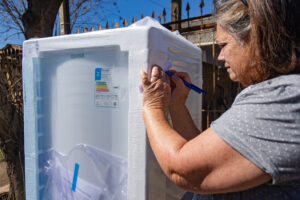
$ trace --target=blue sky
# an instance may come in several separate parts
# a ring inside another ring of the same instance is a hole
[[[118,2],[119,8],[121,12],[121,16],[126,16],[126,18],[131,20],[133,16],[136,16],[139,20],[142,12],[144,16],[150,16],[152,15],[152,11],[155,11],[155,16],[157,20],[159,18],[157,18],[160,12],[161,14],[163,10],[163,8],[165,8],[167,13],[166,20],[168,22],[170,22],[171,14],[170,12],[171,8],[171,0],[119,0]],[[187,18],[186,11],[185,9],[186,7],[188,1],[190,5],[190,17],[200,16],[200,7],[199,7],[201,0],[182,0],[182,17],[183,19]],[[203,14],[207,14],[211,12],[212,8],[212,0],[204,0],[205,5]]]
[[[110,27],[111,27],[115,20],[119,23],[121,28],[123,26],[122,24],[124,17],[131,23],[133,17],[134,15],[138,21],[141,17],[142,12],[144,16],[151,16],[153,11],[155,12],[155,17],[158,21],[158,15],[162,12],[165,7],[166,11],[166,22],[170,22],[171,18],[171,12],[170,14],[171,6],[171,0],[116,0],[117,2],[120,13],[115,14],[106,16],[104,21],[100,23],[103,28],[108,20]],[[201,0],[182,0],[182,19],[187,19],[187,13],[185,9],[188,1],[190,5],[190,17],[195,17],[200,15],[200,7],[199,7]],[[20,44],[24,41],[24,37],[21,35],[11,38],[7,41],[3,41],[3,36],[0,36],[0,48],[4,47],[7,43],[16,44]],[[212,0],[204,0],[205,6],[202,14],[206,14],[211,13],[213,8],[212,4]],[[118,18],[122,16],[122,19]]]

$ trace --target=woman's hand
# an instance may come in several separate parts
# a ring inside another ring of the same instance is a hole
[[[189,83],[191,82],[191,80],[188,74],[184,72],[177,72],[174,70],[170,70],[170,72],[174,74],[171,78],[171,99],[170,106],[178,107],[179,106],[184,106],[187,99],[188,95],[190,91],[190,88],[186,87],[183,82],[182,80],[184,80]]]
[[[167,83],[167,78],[165,72],[160,68],[156,66],[154,66],[150,72],[151,76],[150,81],[149,80],[146,73],[142,70],[140,76],[141,76],[143,91],[143,104],[144,110],[159,109],[163,110],[164,112],[167,111],[170,103],[171,95],[171,88],[168,82]]]

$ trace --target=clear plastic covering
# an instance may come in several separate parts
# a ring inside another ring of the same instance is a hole
[[[24,134],[26,199],[30,200],[51,199],[63,200],[67,199],[136,200],[170,200],[181,199],[183,191],[174,184],[166,177],[158,164],[147,140],[146,131],[142,116],[142,94],[137,91],[140,83],[139,73],[141,69],[146,70],[151,66],[156,65],[163,66],[165,62],[175,70],[188,72],[194,84],[201,87],[202,83],[202,59],[201,50],[181,36],[171,32],[149,17],[129,27],[95,32],[29,40],[24,42],[22,71],[24,92]],[[187,101],[187,105],[197,126],[201,129],[201,112],[202,98],[199,94],[191,93]]]
[[[42,174],[43,174],[43,178],[47,180],[42,196],[43,200],[63,199],[66,200],[83,200],[87,199],[92,200],[127,200],[127,162],[124,160],[111,154],[87,145],[79,144],[72,149],[68,155],[63,155],[53,150],[48,152],[48,159]],[[77,174],[74,171],[75,162],[78,166],[78,176],[74,178]]]

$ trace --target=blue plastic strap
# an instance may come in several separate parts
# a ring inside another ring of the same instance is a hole
[[[74,191],[75,193],[77,182],[79,168],[79,164],[77,163],[75,163],[74,172],[72,186],[72,191]]]

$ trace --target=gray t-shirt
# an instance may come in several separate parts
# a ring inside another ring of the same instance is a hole
[[[245,88],[236,98],[231,108],[227,111],[218,119],[211,124],[211,128],[228,144],[261,169],[272,176],[271,182],[249,190],[234,193],[211,195],[195,195],[193,199],[269,199],[300,199],[300,74],[292,74],[290,75],[283,75]]]

